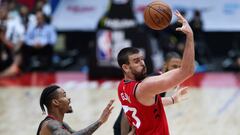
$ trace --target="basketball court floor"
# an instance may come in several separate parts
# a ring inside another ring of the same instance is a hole
[[[203,88],[199,89],[195,88],[191,88],[189,95],[189,98],[181,103],[169,106],[165,108],[169,124],[169,128],[171,135],[240,135],[240,89],[236,88]],[[83,128],[96,121],[99,117],[103,109],[110,99],[116,99],[114,105],[115,107],[108,121],[97,130],[94,134],[97,135],[113,135],[113,125],[120,111],[120,104],[117,98],[116,87],[118,83],[105,83],[100,86],[96,83],[90,83],[85,82],[80,85],[67,84],[62,86],[67,91],[67,96],[71,97],[72,105],[74,113],[65,115],[65,120],[73,129],[78,130]],[[10,135],[14,134],[19,135],[32,135],[36,133],[39,122],[46,116],[43,115],[39,106],[39,99],[41,91],[44,87],[0,87],[0,135]]]

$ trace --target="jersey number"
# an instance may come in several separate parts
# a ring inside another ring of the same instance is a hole
[[[136,108],[134,108],[123,105],[124,106],[122,106],[125,113],[129,112],[128,111],[132,112],[132,118],[137,122],[135,123],[133,122],[132,124],[137,128],[139,128],[141,123],[140,119],[136,116],[137,112]]]

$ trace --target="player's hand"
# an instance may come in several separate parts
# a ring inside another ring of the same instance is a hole
[[[111,100],[110,100],[108,104],[104,110],[103,111],[100,118],[99,119],[99,120],[102,124],[106,122],[108,120],[110,113],[111,115],[112,110],[114,107],[112,105],[114,101],[113,99]]]
[[[182,24],[182,26],[177,28],[176,27],[176,31],[180,31],[186,34],[186,35],[191,34],[192,36],[193,32],[188,22],[181,14],[178,10],[175,12],[176,17],[177,15],[178,21],[178,22]]]
[[[175,103],[177,103],[187,99],[188,92],[188,88],[190,87],[184,87],[182,88],[177,89],[179,88],[177,88],[176,92],[173,94],[174,102]]]

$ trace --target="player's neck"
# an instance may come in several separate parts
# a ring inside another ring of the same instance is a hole
[[[50,111],[49,110],[48,115],[53,117],[54,119],[58,121],[63,122],[64,114],[60,113],[62,112],[56,111]]]
[[[132,76],[130,75],[124,75],[124,80],[131,80],[131,81],[136,79]]]

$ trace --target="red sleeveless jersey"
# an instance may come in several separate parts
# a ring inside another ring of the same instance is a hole
[[[145,106],[140,103],[136,98],[134,93],[137,86],[139,82],[135,81],[128,81],[122,80],[119,85],[118,88],[118,96],[130,124],[135,126],[136,128],[136,135],[169,135],[168,125],[164,109],[161,98],[158,94],[156,97],[156,100],[154,105],[149,106]]]

